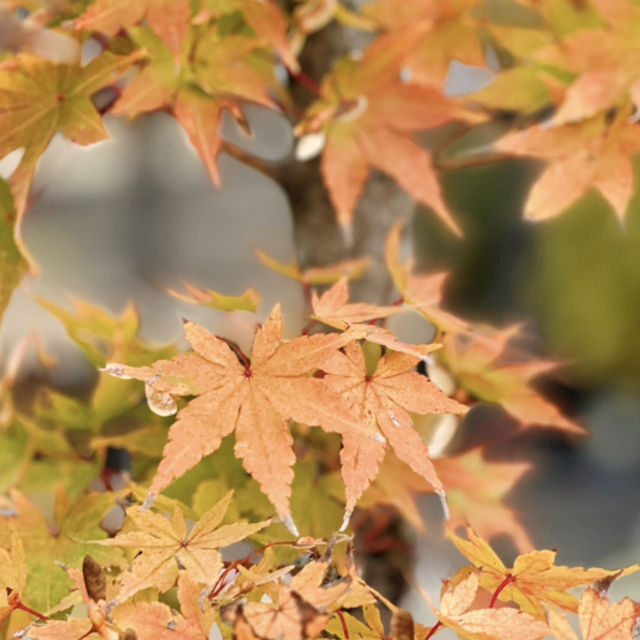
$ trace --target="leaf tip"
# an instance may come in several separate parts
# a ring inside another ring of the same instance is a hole
[[[340,230],[343,242],[346,248],[352,248],[354,245],[354,227],[352,223],[340,223]]]
[[[350,508],[349,510],[345,510],[345,511],[342,523],[340,527],[339,532],[344,532],[348,526],[352,515],[352,511]]]
[[[281,520],[285,527],[297,538],[299,537],[299,532],[295,523],[290,513],[287,513]]]
[[[155,501],[157,497],[157,496],[152,493],[148,493],[143,503],[140,508],[140,511],[145,511],[149,510]]]
[[[436,494],[440,501],[444,515],[445,520],[447,523],[450,519],[450,511],[445,491],[442,489],[436,489]]]

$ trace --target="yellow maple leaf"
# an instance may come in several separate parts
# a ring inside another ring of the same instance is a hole
[[[541,620],[547,619],[545,605],[558,607],[574,612],[578,611],[578,599],[567,590],[580,586],[587,585],[599,580],[626,575],[640,570],[640,564],[633,565],[621,571],[596,568],[569,567],[555,565],[556,550],[536,550],[518,556],[515,560],[512,568],[507,568],[499,557],[488,544],[467,527],[467,539],[457,536],[451,528],[447,528],[447,536],[464,556],[476,567],[480,569],[479,582],[481,587],[494,594],[492,599],[516,603],[522,611],[530,614]]]
[[[214,584],[223,565],[220,548],[242,540],[269,525],[271,520],[254,523],[237,522],[229,525],[220,526],[233,495],[231,491],[203,515],[188,533],[182,510],[176,507],[170,520],[158,513],[134,507],[128,510],[127,517],[134,529],[117,535],[113,538],[96,542],[101,545],[133,548],[141,552],[134,559],[128,571],[120,576],[120,590],[117,597],[119,601],[126,600],[139,591],[152,586],[163,592],[174,586],[180,568],[185,569],[193,580],[206,585]]]
[[[445,589],[441,599],[438,617],[443,625],[456,631],[460,637],[469,640],[533,640],[546,635],[550,630],[546,623],[523,611],[511,607],[474,609],[472,607],[478,588],[479,582],[477,573],[473,572],[456,584],[450,591]]]
[[[16,230],[16,240],[25,257],[29,255],[21,241],[20,225],[37,162],[56,132],[61,131],[66,138],[78,144],[87,145],[106,139],[109,135],[103,125],[101,116],[91,100],[92,95],[112,82],[136,60],[141,56],[139,52],[126,56],[118,56],[106,51],[85,66],[79,63],[63,64],[23,54],[0,63],[0,157],[24,146],[24,153],[18,166],[11,176],[10,181],[17,214]]]

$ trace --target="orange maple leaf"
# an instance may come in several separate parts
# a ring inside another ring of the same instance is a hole
[[[551,360],[529,358],[512,364],[515,357],[508,344],[521,328],[515,326],[501,330],[476,328],[472,331],[445,335],[442,340],[443,346],[441,353],[442,360],[461,385],[477,397],[485,401],[498,403],[524,426],[536,425],[562,429],[568,433],[584,435],[585,431],[581,426],[562,415],[555,405],[548,401],[530,386],[531,380],[558,367],[559,363]]]
[[[311,300],[314,314],[313,318],[330,326],[343,330],[353,325],[390,316],[402,310],[400,306],[380,306],[363,303],[349,303],[348,284],[346,278],[342,278],[320,296],[313,290]]]
[[[535,58],[544,64],[550,64],[575,74],[575,78],[565,92],[557,112],[553,115],[552,124],[562,124],[591,117],[617,106],[629,96],[636,105],[640,99],[640,81],[638,37],[640,33],[640,10],[632,3],[622,0],[592,0],[593,4],[606,24],[597,27],[585,28],[564,36],[559,44],[543,49]]]
[[[143,380],[160,394],[193,395],[198,396],[178,413],[178,420],[172,425],[162,459],[150,489],[150,494],[155,496],[174,480],[220,446],[222,438],[234,431],[236,436],[235,452],[248,472],[257,480],[282,517],[295,529],[289,515],[289,501],[295,456],[292,446],[293,439],[287,428],[288,419],[319,426],[328,431],[367,433],[367,427],[361,420],[351,415],[347,403],[322,379],[309,376],[339,349],[353,338],[348,333],[325,335],[304,336],[287,342],[281,342],[282,324],[280,309],[278,305],[256,334],[251,359],[242,356],[243,363],[228,344],[190,321],[185,326],[186,336],[196,353],[178,356],[171,361],[160,361],[151,366],[136,368],[115,364],[107,365],[107,371],[113,375]]]
[[[369,175],[371,166],[388,174],[414,197],[429,206],[452,231],[460,235],[459,229],[444,203],[429,152],[421,148],[411,137],[411,132],[431,128],[456,118],[472,118],[470,114],[436,90],[402,82],[399,75],[403,55],[412,42],[410,38],[400,43],[391,43],[383,35],[366,51],[362,60],[347,58],[340,60],[333,71],[324,78],[321,89],[321,97],[309,108],[305,120],[296,128],[299,134],[322,132],[326,139],[322,156],[321,171],[339,222],[348,233],[351,228],[355,208]]]
[[[414,429],[410,411],[421,414],[444,413],[464,414],[468,408],[448,397],[425,377],[414,371],[419,357],[401,353],[387,353],[381,357],[373,374],[368,373],[364,354],[359,344],[352,343],[345,346],[343,352],[338,352],[322,367],[326,374],[324,380],[349,403],[351,410],[369,424],[371,430],[379,431],[378,439],[364,436],[354,431],[344,432],[341,456],[342,472],[346,487],[346,507],[345,526],[358,499],[376,476],[389,443],[399,458],[425,479],[438,491],[443,493],[442,484],[436,473],[428,454],[428,448]]]
[[[411,81],[423,86],[432,86],[442,90],[452,61],[457,60],[468,65],[485,67],[484,47],[479,35],[478,25],[472,9],[479,4],[479,0],[450,0],[444,3],[437,0],[405,0],[401,3],[391,0],[378,0],[366,5],[363,10],[364,15],[373,19],[390,32],[390,39],[401,46],[405,43],[405,55],[403,66]],[[418,36],[412,46],[407,45],[407,41],[413,41]]]
[[[447,536],[464,556],[476,567],[480,569],[479,585],[493,594],[494,600],[509,601],[515,602],[521,610],[542,620],[546,619],[545,605],[550,605],[574,612],[578,611],[578,599],[567,591],[575,587],[586,585],[605,578],[618,577],[640,570],[640,564],[633,565],[621,571],[592,568],[558,566],[554,564],[557,551],[550,550],[536,550],[518,556],[515,560],[512,568],[507,568],[492,548],[469,527],[467,527],[467,540],[457,536],[451,528],[447,528]]]
[[[490,462],[484,459],[481,447],[450,457],[434,460],[435,469],[444,486],[451,511],[449,523],[452,528],[469,522],[482,538],[489,539],[493,536],[506,534],[512,537],[517,548],[521,551],[528,551],[534,549],[534,545],[527,531],[517,519],[515,512],[504,503],[505,496],[512,489],[514,485],[532,466],[526,463]]]
[[[312,318],[329,326],[344,330],[349,329],[354,337],[378,344],[394,351],[403,353],[423,359],[430,353],[440,348],[440,344],[411,345],[403,343],[396,338],[392,332],[385,328],[371,323],[376,320],[388,317],[403,310],[400,305],[382,306],[371,305],[366,303],[349,303],[348,285],[346,279],[342,278],[320,296],[313,290],[311,300],[313,312]]]
[[[192,50],[177,64],[171,51],[159,36],[147,27],[133,27],[128,30],[132,40],[145,50],[147,62],[133,82],[125,88],[110,112],[116,115],[121,114],[133,118],[143,113],[169,108],[185,130],[208,170],[214,184],[219,184],[217,158],[222,144],[219,129],[222,112],[227,108],[238,120],[244,120],[235,99],[242,99],[274,108],[275,104],[267,94],[264,77],[249,62],[250,56],[261,44],[254,39],[239,35],[221,36],[214,24],[200,35]]]
[[[640,616],[640,605],[628,598],[624,598],[620,603],[611,603],[605,594],[593,588],[587,588],[582,595],[578,611],[582,640],[633,640],[638,636],[635,632]],[[568,621],[566,617],[554,610],[549,610],[549,622],[555,637],[559,640],[579,640]]]
[[[271,604],[259,602],[250,602],[242,606],[240,611],[232,612],[231,617],[236,617],[236,625],[247,622],[256,636],[266,639],[298,640],[302,638],[315,638],[324,629],[332,615],[326,611],[336,605],[337,601],[346,593],[350,586],[350,581],[343,579],[332,585],[322,585],[330,563],[322,561],[313,561],[305,566],[292,580],[290,586],[279,588],[277,603]]]
[[[144,20],[163,41],[176,57],[180,57],[189,29],[192,16],[190,0],[97,0],[80,16],[75,21],[76,28],[92,31],[98,31],[111,36],[116,35],[119,31],[128,29]]]
[[[443,287],[447,273],[423,274],[414,274],[411,261],[403,263],[399,260],[400,225],[395,225],[388,236],[386,248],[386,262],[395,284],[408,304],[417,310],[443,333],[440,339],[444,347],[435,356],[456,379],[459,384],[475,396],[485,401],[498,403],[523,425],[544,425],[559,428],[572,433],[585,433],[580,426],[564,417],[553,404],[546,400],[529,385],[532,379],[557,367],[559,363],[549,360],[527,358],[516,360],[509,343],[521,330],[517,326],[501,330],[473,325],[440,308]],[[427,362],[427,370],[433,369],[434,363]]]
[[[443,625],[456,631],[460,637],[469,640],[532,640],[547,635],[550,630],[547,624],[523,611],[510,607],[475,609],[471,609],[478,590],[479,582],[477,573],[473,572],[457,583],[450,591],[445,589],[440,602],[440,612],[436,614]]]
[[[178,580],[178,598],[180,605],[180,613],[176,613],[168,606],[161,602],[128,602],[118,606],[111,613],[112,620],[122,629],[132,628],[136,633],[139,640],[203,640],[209,639],[209,632],[218,617],[206,599],[202,601],[202,590],[200,584],[191,578],[189,572],[182,571]]]
[[[387,238],[385,249],[385,260],[395,285],[402,295],[405,302],[418,311],[441,330],[448,331],[461,331],[469,329],[469,323],[440,308],[443,295],[443,288],[449,273],[444,272],[425,274],[414,273],[412,261],[401,262],[399,257],[400,251],[400,239],[402,224],[397,222],[391,229]]]
[[[609,124],[605,116],[601,115],[577,123],[551,127],[538,125],[522,131],[509,133],[495,145],[499,150],[522,156],[534,156],[545,160],[550,163],[535,183],[528,196],[524,210],[525,217],[532,220],[544,220],[558,215],[592,188],[597,188],[613,208],[619,220],[623,221],[633,191],[634,175],[631,156],[640,151],[640,126],[629,121],[627,108],[618,113],[613,123]]]
[[[119,577],[120,585],[117,600],[124,601],[139,591],[152,586],[164,592],[173,587],[178,577],[179,568],[184,568],[193,580],[206,585],[213,585],[223,564],[219,549],[244,539],[269,525],[271,520],[254,523],[237,522],[229,525],[220,526],[229,506],[233,494],[230,492],[203,515],[188,533],[184,517],[179,507],[175,508],[170,520],[160,514],[134,507],[128,510],[127,517],[134,528],[109,539],[98,541],[101,545],[133,548],[141,552],[134,559],[128,570]]]

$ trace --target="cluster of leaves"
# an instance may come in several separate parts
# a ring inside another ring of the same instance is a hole
[[[441,308],[445,273],[420,274],[400,256],[401,227],[395,225],[387,240],[386,263],[400,298],[385,307],[349,300],[348,280],[367,269],[364,258],[306,271],[260,254],[263,263],[300,282],[307,296],[311,321],[303,335],[286,341],[278,305],[256,330],[251,353],[189,321],[184,325],[191,352],[147,346],[137,337],[138,319],[132,306],[116,319],[80,301],[73,314],[42,300],[102,374],[88,399],[71,398],[44,385],[25,391],[16,380],[19,365],[34,338],[16,346],[0,384],[0,491],[7,496],[0,505],[0,623],[5,633],[33,639],[142,639],[231,637],[291,640],[324,636],[386,638],[377,602],[395,612],[391,633],[398,640],[430,637],[446,626],[469,640],[575,638],[564,612],[579,614],[583,640],[633,638],[640,612],[635,602],[609,603],[605,592],[611,581],[640,567],[616,571],[555,566],[555,552],[537,550],[503,498],[528,465],[489,462],[483,446],[445,456],[437,438],[449,439],[476,400],[499,404],[523,430],[536,425],[579,436],[583,430],[535,390],[533,379],[558,365],[517,351],[521,327],[495,328],[475,325]],[[0,19],[14,30],[0,61],[0,156],[23,152],[8,182],[0,182],[0,311],[31,261],[19,233],[37,163],[56,132],[84,146],[106,138],[103,114],[132,118],[158,110],[170,112],[185,131],[217,184],[219,152],[238,153],[218,132],[225,109],[246,129],[242,104],[252,102],[296,118],[299,158],[321,152],[320,173],[348,239],[359,198],[372,168],[387,173],[415,199],[429,206],[453,233],[462,233],[442,194],[435,168],[487,159],[476,151],[457,151],[468,136],[503,114],[520,127],[494,141],[489,160],[509,154],[539,157],[548,162],[524,205],[527,218],[540,219],[556,216],[593,187],[601,191],[622,221],[633,189],[632,155],[640,150],[634,103],[637,98],[640,8],[631,0],[512,0],[499,9],[482,0],[374,0],[356,14],[336,0],[300,0],[288,15],[274,0],[113,0],[2,2]],[[424,526],[412,498],[429,490],[441,496],[451,540],[471,563],[444,584],[435,626],[423,629],[362,581],[355,566],[349,528],[354,509],[392,503],[417,529]],[[307,37],[333,20],[375,34],[364,53],[340,59],[321,79],[308,78],[296,59]],[[452,61],[493,69],[491,82],[481,90],[453,99],[444,91]],[[229,296],[185,284],[187,293],[168,292],[182,300],[234,312],[258,308],[258,292]],[[419,313],[436,331],[428,344],[403,344],[384,323],[401,312]],[[522,553],[508,569],[484,541],[499,533],[509,535]],[[300,115],[281,73],[311,90],[314,100]],[[419,144],[416,133],[446,124],[444,141],[433,153]],[[124,446],[133,459],[132,472],[111,466],[109,452]],[[28,498],[56,486],[53,508]],[[234,561],[224,547],[246,545],[245,557]],[[463,539],[455,531],[463,523],[472,523]],[[586,586],[580,599],[568,591]]]
[[[118,499],[115,494],[90,494],[73,505],[60,493],[56,505],[57,531],[51,531],[41,512],[18,490],[11,495],[18,515],[4,517],[1,582],[0,619],[36,618],[19,636],[37,640],[80,640],[84,638],[114,640],[241,638],[248,640],[291,640],[320,637],[327,633],[344,640],[352,638],[386,638],[377,603],[382,603],[393,611],[391,636],[399,640],[433,637],[440,628],[449,628],[467,640],[503,639],[530,640],[550,635],[562,640],[577,638],[567,619],[567,613],[578,613],[583,640],[632,638],[640,613],[640,606],[627,598],[614,604],[605,597],[609,584],[617,578],[639,570],[640,564],[617,571],[556,566],[554,550],[533,551],[519,556],[508,569],[492,549],[469,528],[465,539],[448,530],[449,537],[470,562],[443,584],[439,606],[431,604],[438,621],[432,626],[414,625],[410,615],[394,606],[358,577],[349,536],[334,535],[328,540],[307,537],[291,540],[277,540],[278,528],[271,519],[255,523],[236,521],[225,524],[232,499],[232,492],[190,520],[193,511],[181,502],[166,500],[161,510],[151,511],[134,503],[132,493],[120,492],[127,510],[124,525],[115,537],[90,539],[99,529],[95,524]],[[258,546],[236,560],[223,559],[221,548],[249,539]],[[81,569],[61,561],[48,568],[45,559],[54,555],[79,565]],[[569,589],[591,584],[578,599]],[[46,615],[34,610],[35,606],[45,607]],[[83,536],[71,541],[62,537]]]
[[[503,498],[529,465],[486,461],[483,446],[432,461],[427,446],[431,425],[420,425],[421,416],[463,415],[469,408],[451,396],[501,403],[525,429],[534,423],[579,434],[580,428],[561,414],[529,385],[530,378],[555,364],[531,359],[515,364],[501,363],[515,330],[497,331],[473,325],[440,308],[442,274],[420,276],[398,258],[399,226],[388,237],[387,261],[405,300],[387,308],[349,301],[347,274],[359,265],[347,262],[308,274],[270,262],[292,277],[336,281],[323,294],[311,290],[312,326],[323,323],[335,330],[284,340],[278,306],[256,332],[251,356],[192,322],[184,325],[193,353],[153,348],[137,339],[137,315],[131,306],[118,319],[79,301],[73,314],[42,301],[65,325],[69,334],[103,373],[88,400],[73,399],[44,386],[25,397],[14,377],[28,345],[18,345],[3,383],[5,413],[1,438],[6,462],[1,489],[10,492],[3,509],[1,546],[6,568],[0,575],[7,593],[1,615],[8,634],[37,619],[24,633],[30,638],[207,638],[213,627],[224,637],[308,639],[328,632],[342,638],[385,636],[376,604],[381,597],[360,579],[352,557],[351,536],[333,533],[348,526],[352,509],[393,503],[416,528],[424,526],[412,500],[416,493],[436,490],[450,506],[449,536],[474,565],[448,581],[432,633],[445,625],[466,638],[537,637],[566,625],[561,613],[547,613],[547,606],[577,612],[577,599],[565,590],[619,576],[616,571],[555,568],[553,551],[538,552]],[[409,309],[425,316],[435,325],[442,344],[405,345],[378,321]],[[482,540],[506,532],[524,553],[509,571]],[[254,291],[235,298],[188,286],[193,303],[243,308],[256,297]],[[126,446],[133,458],[133,476],[151,486],[132,484],[121,469],[109,468],[106,448]],[[24,495],[58,486],[52,516]],[[250,554],[240,561],[227,559],[219,550],[242,541]],[[482,537],[468,529],[468,543],[454,533],[456,526],[471,521]],[[616,630],[636,616],[636,608],[614,619]],[[448,393],[415,369],[423,362]],[[480,593],[495,594],[490,606],[481,606]],[[177,413],[166,446],[167,417]],[[89,584],[92,573],[98,574],[98,588]]]

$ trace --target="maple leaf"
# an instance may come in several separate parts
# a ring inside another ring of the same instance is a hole
[[[188,303],[201,305],[227,311],[241,310],[255,312],[259,306],[260,296],[253,288],[247,289],[244,293],[239,296],[230,296],[219,293],[210,289],[203,289],[184,281],[184,287],[188,294],[184,294],[171,289],[166,290],[168,293],[177,299]]]
[[[381,640],[385,637],[384,628],[381,631],[370,619],[366,619],[366,624],[357,618],[345,611],[342,614],[342,619],[335,617],[326,625],[326,631],[335,636],[344,640],[348,640],[351,638],[357,638],[360,640]]]
[[[512,568],[507,568],[488,544],[467,527],[467,539],[459,538],[451,528],[447,528],[447,536],[474,566],[480,569],[479,583],[481,587],[494,594],[494,599],[515,602],[523,612],[529,613],[539,619],[546,619],[545,605],[558,607],[574,612],[578,611],[578,599],[567,591],[575,587],[586,585],[605,578],[618,577],[640,570],[640,564],[631,566],[621,571],[592,568],[557,566],[555,562],[556,550],[535,550],[518,556],[515,560]]]
[[[17,515],[13,517],[0,517],[0,521],[5,525],[11,522],[24,544],[28,579],[23,595],[30,606],[41,612],[46,612],[59,603],[62,598],[67,595],[71,579],[61,571],[55,562],[64,563],[73,567],[81,566],[85,555],[90,554],[98,561],[109,566],[120,566],[123,560],[122,553],[117,550],[105,550],[94,541],[107,536],[99,525],[106,514],[115,504],[115,496],[108,494],[87,494],[71,505],[65,493],[59,491],[56,497],[54,524],[50,526],[45,517],[22,493],[12,490],[11,495]],[[4,539],[12,528],[5,526],[0,529],[0,544],[5,545]]]
[[[208,170],[213,182],[219,186],[217,160],[222,144],[219,129],[222,112],[228,108],[237,118],[241,118],[235,99],[241,99],[272,107],[276,106],[267,93],[263,76],[251,64],[249,58],[260,45],[253,39],[239,35],[221,36],[214,25],[201,34],[189,55],[177,65],[171,51],[157,34],[147,27],[133,27],[129,29],[130,36],[146,53],[147,63],[129,86],[125,88],[112,109],[111,113],[126,115],[132,118],[147,112],[168,108],[184,128]]]
[[[0,320],[10,301],[14,290],[18,285],[28,268],[28,265],[14,237],[14,222],[16,218],[16,210],[8,183],[0,178],[0,260],[3,266],[0,276]]]
[[[122,629],[132,629],[136,633],[138,640],[207,640],[209,636],[209,631],[216,620],[217,616],[206,600],[200,605],[202,589],[199,584],[191,578],[189,573],[182,571],[178,579],[178,598],[180,605],[180,613],[176,613],[168,606],[161,602],[127,602],[116,607],[111,614],[112,619]]]
[[[0,548],[0,621],[9,616],[19,603],[20,595],[25,590],[26,580],[26,562],[23,544],[16,531],[13,528],[11,532],[10,550]]]
[[[106,370],[113,375],[144,380],[160,393],[198,396],[180,411],[169,433],[169,440],[149,492],[154,496],[205,456],[218,449],[223,437],[236,430],[235,455],[243,460],[243,466],[255,478],[283,518],[289,519],[289,500],[295,455],[292,448],[293,440],[287,428],[288,419],[319,426],[328,431],[366,433],[367,429],[359,419],[352,417],[343,399],[331,389],[325,380],[308,376],[314,370],[319,369],[332,354],[352,338],[347,334],[304,336],[285,343],[281,342],[282,324],[280,309],[277,305],[269,318],[256,334],[251,360],[243,356],[243,363],[227,343],[191,322],[185,324],[185,334],[196,354],[178,356],[172,361],[160,361],[149,367],[134,368],[111,363]]]
[[[35,640],[51,640],[58,639],[79,640],[86,637],[91,637],[90,632],[96,632],[100,638],[115,638],[120,636],[107,624],[107,584],[104,569],[90,556],[84,556],[82,571],[71,567],[65,568],[75,587],[88,611],[88,619],[67,618],[65,621],[51,620],[40,626],[34,627],[29,630],[29,637]]]
[[[443,346],[441,356],[446,366],[463,387],[482,400],[499,404],[524,426],[537,425],[562,429],[568,433],[584,435],[585,431],[581,426],[563,416],[555,406],[545,399],[530,386],[530,381],[537,376],[557,368],[558,362],[542,359],[530,359],[512,364],[507,364],[515,359],[508,346],[509,341],[517,334],[520,328],[516,326],[502,330],[488,330],[479,328],[465,333],[445,335],[442,340]]]
[[[335,607],[338,600],[349,588],[350,584],[349,580],[342,580],[332,585],[323,585],[323,580],[329,567],[329,562],[313,561],[308,564],[292,579],[289,587],[281,587],[278,592],[278,602],[273,604],[258,602],[250,602],[242,606],[240,612],[232,612],[231,616],[236,616],[236,624],[246,622],[258,637],[266,639],[298,640],[302,638],[313,638],[319,635],[331,618],[331,614],[325,612],[330,608]]]
[[[411,138],[411,132],[435,127],[455,118],[473,118],[470,114],[434,89],[401,82],[399,75],[403,54],[413,41],[409,38],[399,43],[392,43],[382,36],[365,53],[361,61],[345,58],[338,62],[333,72],[324,77],[320,99],[311,105],[304,121],[297,126],[297,134],[323,133],[326,138],[321,163],[321,171],[339,222],[347,232],[351,229],[354,211],[369,174],[371,166],[388,174],[414,197],[429,206],[454,233],[461,234],[443,200],[430,155]]]
[[[134,530],[121,532],[113,538],[96,542],[101,545],[133,548],[141,552],[133,561],[128,571],[120,576],[120,590],[116,599],[123,601],[143,589],[154,586],[164,593],[174,585],[178,577],[179,568],[183,568],[190,573],[191,579],[206,585],[212,585],[223,565],[219,548],[242,540],[269,525],[271,520],[252,524],[241,522],[220,526],[232,497],[231,492],[200,517],[189,533],[181,510],[177,506],[170,519],[152,511],[135,508],[128,509],[127,516]]]
[[[469,329],[469,323],[440,308],[443,287],[448,276],[446,272],[420,275],[414,272],[412,261],[401,263],[400,258],[400,236],[402,227],[401,223],[395,223],[389,233],[385,247],[385,260],[389,271],[396,287],[401,293],[405,302],[442,330],[449,331],[461,331]]]
[[[546,400],[529,385],[532,378],[555,369],[560,363],[542,359],[530,359],[514,364],[502,364],[515,361],[514,355],[508,347],[509,341],[518,334],[519,328],[515,327],[499,330],[473,325],[440,308],[443,286],[448,274],[442,273],[420,275],[413,273],[411,261],[403,263],[399,261],[400,225],[395,225],[388,236],[385,254],[387,265],[394,281],[406,301],[444,333],[441,339],[444,348],[436,354],[436,360],[443,364],[461,386],[482,400],[498,403],[525,426],[534,424],[556,427],[572,433],[585,433],[580,426],[564,417],[555,406]],[[427,371],[431,366],[427,360]]]
[[[342,278],[350,279],[360,277],[371,264],[371,259],[367,257],[343,260],[333,264],[320,267],[312,267],[301,270],[295,262],[287,265],[280,262],[258,249],[253,249],[256,255],[262,263],[283,275],[298,281],[306,285],[321,285],[334,283]]]
[[[364,15],[375,20],[384,28],[390,31],[391,41],[400,45],[418,36],[412,47],[406,44],[403,65],[412,82],[425,86],[432,86],[442,90],[451,62],[455,59],[468,65],[485,67],[484,47],[479,37],[478,26],[472,9],[479,4],[479,0],[454,0],[444,3],[434,0],[404,0],[400,5],[393,0],[378,0],[366,5],[363,11]]]
[[[86,301],[72,297],[73,308],[71,312],[45,298],[37,298],[39,304],[61,321],[69,337],[79,347],[90,362],[97,367],[103,367],[107,359],[122,359],[137,365],[147,364],[155,359],[171,357],[175,352],[175,347],[154,347],[139,338],[140,320],[138,312],[133,302],[127,305],[119,316],[114,316],[103,309]]]
[[[390,450],[388,449],[380,466],[379,473],[358,501],[358,507],[365,509],[372,509],[380,505],[389,505],[398,511],[416,530],[421,532],[425,531],[425,523],[415,501],[416,494],[433,492],[433,486],[421,476],[415,473]],[[437,461],[433,462],[437,472]]]
[[[272,0],[203,0],[201,9],[195,21],[200,21],[206,18],[229,14],[239,11],[243,18],[259,39],[272,47],[281,57],[285,65],[294,73],[300,69],[297,61],[291,50],[287,34],[287,21],[280,7]]]
[[[623,0],[594,0],[593,4],[606,21],[605,27],[587,28],[564,36],[561,44],[545,49],[536,57],[542,63],[554,65],[572,72],[576,77],[566,91],[558,110],[550,121],[557,125],[591,117],[616,106],[626,97],[630,97],[636,105],[640,99],[640,72],[638,68],[640,57],[637,41],[640,30],[640,11],[637,6]]]
[[[458,526],[468,522],[481,537],[488,540],[495,535],[506,534],[512,537],[517,548],[521,551],[528,551],[534,549],[534,545],[526,530],[518,520],[513,510],[504,504],[505,497],[515,484],[532,466],[527,463],[487,462],[484,458],[481,446],[467,452],[448,458],[436,459],[434,463],[436,471],[443,484],[451,511],[449,525],[454,529]]]
[[[603,114],[578,123],[549,128],[540,125],[523,131],[510,133],[497,142],[496,149],[520,156],[532,156],[541,158],[550,163],[535,183],[528,196],[524,209],[525,217],[532,220],[544,220],[562,213],[566,208],[593,188],[597,188],[613,208],[619,220],[623,221],[633,191],[634,175],[631,156],[640,151],[640,126],[628,120],[628,111],[624,108],[610,125]]]
[[[57,620],[49,621],[45,626],[29,628],[28,637],[35,640],[103,640],[104,636],[93,631],[93,626],[91,621],[87,619],[71,618],[64,621]]]
[[[344,353],[338,351],[323,367],[326,382],[350,404],[353,411],[369,424],[371,430],[379,430],[379,438],[366,437],[356,432],[344,432],[341,456],[342,472],[346,487],[346,510],[345,525],[358,499],[377,474],[388,444],[393,448],[396,455],[419,475],[423,477],[438,491],[443,492],[442,484],[428,455],[428,449],[414,428],[409,411],[420,414],[441,413],[464,413],[469,409],[448,397],[425,377],[414,371],[419,358],[404,353],[388,353],[381,357],[374,372],[368,373],[363,348],[355,342],[344,346]]]
[[[312,318],[329,326],[344,330],[349,329],[355,338],[364,339],[392,350],[425,359],[428,354],[440,348],[440,344],[418,345],[410,345],[400,342],[389,329],[370,323],[373,321],[390,316],[403,310],[401,306],[395,305],[382,307],[365,303],[348,303],[348,282],[343,277],[319,297],[316,292],[312,291],[311,301],[313,310]],[[370,322],[365,324],[366,319]]]
[[[546,635],[550,630],[546,623],[525,612],[509,607],[500,608],[470,609],[476,596],[479,584],[478,575],[474,572],[459,582],[449,591],[445,590],[441,597],[439,619],[443,625],[456,631],[460,637],[469,640],[532,640]]]
[[[594,5],[604,6],[609,1],[592,0],[588,3],[581,0],[573,0],[569,2],[562,0],[517,0],[518,3],[536,11],[543,19],[543,24],[548,27],[556,38],[561,39],[571,33],[603,25],[601,17],[595,9]]]
[[[363,303],[348,303],[349,296],[347,278],[342,278],[320,296],[313,290],[311,301],[314,314],[313,318],[330,326],[343,330],[353,325],[390,316],[402,310],[400,306],[380,306]]]
[[[611,603],[604,593],[590,587],[586,589],[582,595],[578,611],[582,640],[634,640],[636,627],[640,616],[640,605],[626,597],[619,603]],[[552,609],[549,612],[549,622],[558,640],[579,640],[565,616]]]
[[[104,87],[110,84],[136,60],[141,56],[138,52],[125,56],[118,56],[106,51],[83,67],[79,64],[60,64],[25,54],[21,54],[3,62],[0,67],[0,157],[24,146],[25,151],[19,164],[10,179],[17,217],[16,224],[16,242],[25,256],[20,233],[20,225],[37,162],[55,133],[60,130],[69,141],[84,145],[95,143],[108,137],[100,115],[91,100],[91,96]]]
[[[98,0],[87,8],[86,12],[79,16],[75,21],[76,28],[92,31],[98,31],[111,36],[116,35],[119,31],[128,29],[144,20],[163,41],[176,57],[181,55],[189,29],[191,20],[191,3],[187,0]]]

